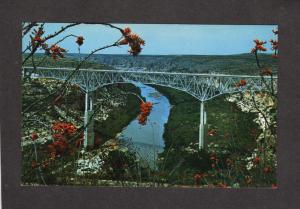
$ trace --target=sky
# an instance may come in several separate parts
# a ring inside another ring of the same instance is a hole
[[[253,39],[268,41],[276,38],[272,31],[278,25],[203,25],[181,24],[132,24],[112,24],[121,28],[130,27],[132,31],[140,36],[145,42],[141,55],[225,55],[245,53],[249,53],[254,45]],[[82,36],[86,39],[81,47],[81,53],[89,53],[94,49],[113,43],[121,37],[120,31],[102,25],[88,24],[81,24],[67,30],[64,35],[60,35],[53,39],[49,40],[48,44],[52,44],[63,37],[68,34],[73,34],[78,36]],[[75,42],[77,38],[70,37],[59,45],[68,50],[69,53],[78,53],[78,47]],[[111,48],[98,52],[102,54],[128,54],[128,46],[124,45],[120,47]],[[45,32],[45,36],[59,30],[63,26],[68,24],[56,23],[46,23],[44,28]],[[25,49],[29,42],[29,37],[27,34],[22,41],[22,48]],[[270,43],[267,43],[266,46],[270,54],[271,50]]]

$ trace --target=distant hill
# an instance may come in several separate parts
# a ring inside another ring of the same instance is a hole
[[[256,65],[255,55],[251,54],[227,55],[142,55],[135,57],[128,55],[114,55],[94,54],[81,68],[89,68],[110,70],[115,69],[133,70],[154,71],[178,72],[195,73],[210,73],[255,75],[259,75],[259,70]],[[79,57],[78,54],[67,54],[65,59],[54,60],[50,57],[46,57],[42,54],[38,54],[34,57],[37,59],[36,63],[43,62],[38,66],[61,67],[76,67],[79,61]],[[271,57],[271,54],[259,54],[260,64],[265,67],[271,67],[276,75],[278,71],[278,60]],[[28,60],[26,65],[32,65],[31,60]],[[87,56],[85,53],[82,57]]]
[[[41,53],[38,53],[34,55],[35,60],[35,64],[39,66],[46,67],[66,67],[75,68],[79,63],[79,57],[77,56],[66,56],[68,57],[62,59],[58,59],[54,60],[52,57],[46,56],[45,55]],[[101,69],[106,70],[113,70],[114,68],[108,65],[102,63],[98,61],[98,62],[89,61],[84,63],[83,63],[81,68]],[[32,62],[31,59],[29,59],[25,62],[25,66],[32,66]],[[25,55],[22,57],[26,57],[26,53]]]
[[[117,68],[136,68],[141,70],[154,71],[182,72],[207,73],[241,74],[255,75],[259,74],[259,69],[257,69],[255,57],[253,54],[225,55],[142,55],[135,57],[128,55],[118,55],[96,54],[91,57],[91,61],[98,62]],[[260,63],[265,67],[272,67],[274,74],[277,74],[278,68],[278,60],[271,57],[271,54],[259,54]],[[77,54],[68,54],[67,57],[74,58],[78,56]]]

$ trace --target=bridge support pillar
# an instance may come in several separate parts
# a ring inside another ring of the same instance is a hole
[[[94,126],[93,111],[92,107],[93,107],[92,99],[90,93],[91,92],[86,92],[85,95],[85,103],[84,122],[84,128],[85,126],[84,133],[84,148],[90,147],[94,146]]]
[[[206,122],[206,113],[204,109],[204,103],[205,102],[201,101],[200,108],[200,118],[199,133],[199,149],[202,149],[204,145],[204,130]]]

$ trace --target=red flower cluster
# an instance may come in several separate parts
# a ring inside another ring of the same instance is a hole
[[[40,163],[35,162],[37,161],[32,161],[31,166],[33,169],[39,167],[40,165]]]
[[[124,38],[117,43],[120,45],[125,45],[129,44],[130,48],[130,50],[128,51],[131,55],[136,56],[140,53],[142,49],[141,46],[142,45],[144,46],[145,45],[145,41],[142,39],[136,34],[132,33],[131,29],[128,27],[122,30]]]
[[[55,133],[60,135],[63,136],[68,135],[66,136],[71,136],[75,134],[77,130],[77,128],[71,123],[61,122],[57,122],[52,125],[52,129]]]
[[[35,30],[31,33],[35,36],[33,37],[32,38],[32,42],[34,43],[38,43],[40,44],[44,42],[44,39],[40,37],[44,34],[44,31],[42,27],[39,27],[38,30],[34,29]]]
[[[138,120],[140,124],[145,125],[147,120],[147,118],[149,115],[152,109],[153,105],[151,102],[142,102],[140,106],[140,110],[141,112],[139,116],[138,115]]]
[[[50,163],[48,162],[50,161],[46,160],[42,162],[42,167],[44,168],[48,167]]]
[[[76,42],[80,47],[82,45],[84,40],[85,40],[82,36],[78,36]]]
[[[48,50],[47,48],[49,55],[51,55],[53,59],[57,59],[58,57],[63,58],[64,58],[64,54],[63,53],[67,51],[65,49],[60,47],[57,45],[52,45]]]
[[[208,131],[207,136],[212,136],[216,135],[217,131],[214,129],[212,129]]]
[[[260,41],[257,39],[255,40],[254,41],[256,45],[255,46],[251,51],[251,53],[257,53],[257,51],[267,51],[267,50],[263,45],[267,43],[264,41]]]
[[[262,70],[261,73],[262,76],[271,76],[272,74],[272,69],[270,68],[266,68]]]
[[[205,174],[198,173],[194,175],[194,180],[196,185],[199,186],[201,182],[202,178],[206,176]]]
[[[223,188],[228,188],[228,186],[224,183],[221,182],[217,184],[218,187]]]
[[[77,129],[74,125],[70,123],[61,122],[57,122],[53,124],[51,129],[54,132],[52,136],[56,141],[55,141],[48,145],[48,152],[51,158],[54,159],[58,156],[63,155],[68,148],[69,143],[67,142],[68,138],[72,136],[76,133]]]
[[[129,27],[126,27],[126,29],[125,27],[123,31],[125,35],[126,34],[127,35],[131,33],[131,29]]]
[[[213,168],[217,167],[215,166],[221,161],[217,158],[216,154],[211,154],[210,159],[212,161],[211,166]]]
[[[246,80],[243,79],[239,81],[236,85],[236,87],[241,87],[246,85],[247,84]]]
[[[38,134],[34,132],[31,134],[31,137],[32,141],[36,141],[34,140],[38,139]]]
[[[272,172],[272,170],[270,166],[268,166],[264,168],[264,173],[267,174],[271,172]]]
[[[60,140],[55,141],[49,145],[48,146],[48,152],[51,159],[55,159],[58,155],[59,156],[63,155],[68,148],[68,142],[64,139],[58,139]]]
[[[270,42],[272,46],[272,50],[277,50],[278,48],[278,41],[276,40],[271,39]]]
[[[259,164],[260,162],[260,157],[256,156],[253,160],[254,165],[255,164]]]
[[[275,40],[271,39],[270,42],[272,46],[272,51],[273,49],[274,53],[272,56],[274,58],[278,58],[278,46],[279,48],[278,44],[278,40]],[[276,30],[272,30],[275,35],[278,35],[278,29],[274,29]]]

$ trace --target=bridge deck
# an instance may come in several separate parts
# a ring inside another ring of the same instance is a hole
[[[91,72],[95,72],[93,73],[100,72],[120,73],[127,73],[146,74],[154,74],[177,75],[195,76],[214,77],[229,77],[248,78],[261,78],[261,76],[247,75],[239,75],[233,74],[235,75],[229,74],[218,74],[198,73],[187,73],[177,72],[157,71],[134,71],[116,70],[112,70],[94,69],[80,69],[77,71]],[[69,68],[61,67],[63,68],[47,67],[39,67],[36,69],[43,70],[59,70],[72,71],[76,69],[74,68]],[[34,67],[28,67],[26,66],[22,68],[29,69],[34,69]],[[277,76],[273,76],[274,79],[277,79]],[[266,76],[269,77],[271,76]]]

